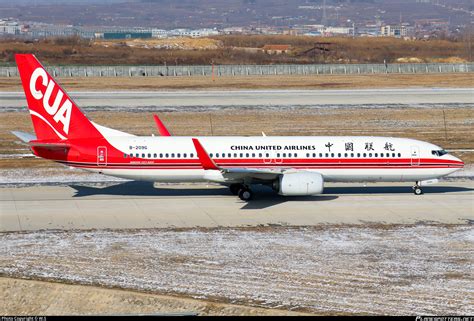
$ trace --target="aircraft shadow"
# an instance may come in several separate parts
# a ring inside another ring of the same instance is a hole
[[[82,185],[70,185],[68,186],[76,190],[74,197],[81,197],[97,195],[136,196],[202,196],[225,195],[226,193],[230,193],[227,187],[207,189],[174,188],[169,188],[163,187],[155,188],[152,182],[130,181],[131,182],[120,183],[115,185],[103,187],[98,186],[98,187]]]
[[[297,196],[287,197],[279,195],[273,192],[269,193],[263,194],[257,194],[254,199],[249,202],[240,201],[245,205],[240,208],[244,210],[262,209],[274,206],[288,202],[292,203],[295,202],[307,202],[330,201],[338,198],[338,196],[332,195],[326,195],[304,196]]]
[[[242,210],[262,209],[274,206],[288,202],[309,202],[330,201],[338,198],[338,195],[400,194],[411,194],[411,189],[410,185],[402,186],[346,186],[326,187],[323,195],[287,197],[279,195],[272,191],[269,187],[256,185],[253,189],[255,194],[254,199],[250,202],[246,202],[239,200],[236,196],[236,201],[243,203]],[[104,187],[98,186],[97,187],[84,185],[68,185],[76,191],[74,197],[83,197],[96,195],[149,196],[215,196],[230,195],[230,191],[227,187],[223,186],[219,188],[201,189],[185,188],[166,188],[166,186],[155,188],[152,182],[131,181]],[[474,188],[459,187],[453,186],[432,186],[423,187],[425,194],[434,193],[449,193],[473,191]]]
[[[346,186],[348,187],[343,186],[331,187],[332,186],[325,187],[324,194],[334,194],[338,195],[351,194],[359,194],[363,195],[368,194],[409,194],[413,192],[410,185],[404,186]],[[422,187],[424,193],[428,194],[432,193],[439,194],[461,192],[474,191],[474,188],[461,187],[451,186],[439,186],[433,185],[431,186],[426,186]]]

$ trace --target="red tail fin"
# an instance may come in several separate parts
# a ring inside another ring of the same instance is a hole
[[[15,57],[27,101],[36,135],[39,140],[50,139],[66,139],[103,137],[100,133],[66,93],[47,72],[33,54],[17,54]]]

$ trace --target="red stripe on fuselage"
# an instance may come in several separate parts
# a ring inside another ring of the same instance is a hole
[[[416,165],[411,164],[411,159],[296,159],[277,161],[275,159],[265,162],[261,159],[222,159],[215,162],[224,168],[229,167],[249,168],[254,167],[268,168],[277,167],[288,167],[302,169],[334,168],[345,169],[369,169],[392,168],[462,168],[464,164],[460,162],[448,160],[430,159],[420,159],[420,163]],[[74,162],[59,160],[58,161],[67,165],[82,168],[138,169],[202,169],[201,163],[194,159],[161,159],[157,160],[145,160],[142,162],[137,161],[109,163],[101,165],[91,162]]]

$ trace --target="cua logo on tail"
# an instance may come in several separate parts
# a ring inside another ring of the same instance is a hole
[[[63,101],[64,94],[60,88],[58,88],[53,104],[51,104],[51,97],[55,87],[55,82],[51,79],[48,80],[48,75],[44,69],[38,66],[33,72],[31,76],[29,86],[30,92],[34,99],[41,101],[46,112],[51,115],[56,123],[63,123],[63,131],[68,135],[72,108],[72,103],[67,97],[61,106],[60,106],[62,99]],[[39,79],[46,89],[44,93],[42,89],[37,89],[37,83]]]

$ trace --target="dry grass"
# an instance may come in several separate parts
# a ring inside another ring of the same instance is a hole
[[[0,287],[6,298],[5,303],[0,310],[0,313],[7,315],[32,315],[36,314],[61,315],[88,314],[100,315],[115,314],[122,315],[134,313],[156,315],[160,313],[197,313],[201,315],[302,315],[303,313],[274,309],[268,309],[185,298],[117,289],[108,289],[99,287],[19,279],[0,277]]]
[[[239,76],[215,77],[213,81],[211,77],[108,77],[97,78],[93,77],[69,78],[59,78],[58,80],[67,91],[78,90],[150,90],[173,89],[260,89],[277,88],[284,89],[305,88],[309,89],[382,88],[433,87],[474,87],[474,73],[456,73],[454,74],[385,74],[363,75],[319,75],[303,76],[299,75],[291,76]],[[0,91],[22,91],[21,83],[19,78],[8,78],[2,77],[0,81]]]
[[[122,64],[184,64],[188,65],[201,64],[269,64],[292,63],[372,63],[395,62],[398,58],[407,57],[413,57],[425,62],[454,57],[464,62],[470,58],[467,42],[451,40],[409,41],[393,38],[354,38],[343,37],[327,38],[296,36],[246,36],[219,36],[214,38],[215,43],[211,46],[207,45],[203,46],[201,42],[197,41],[189,46],[172,46],[168,49],[131,47],[126,45],[106,47],[74,37],[70,38],[49,39],[28,43],[18,40],[6,40],[0,41],[0,62],[14,63],[14,53],[33,53],[46,64],[76,64],[99,65]],[[289,44],[293,47],[290,53],[279,55],[269,55],[260,51],[238,50],[248,48],[261,48],[266,44]],[[310,49],[314,47],[316,42],[331,43],[326,46],[329,51],[315,50],[305,53]],[[180,42],[180,39],[165,41]]]

